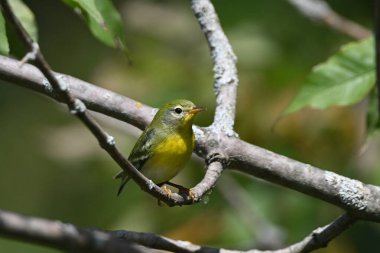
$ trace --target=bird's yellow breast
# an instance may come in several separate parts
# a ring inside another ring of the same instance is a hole
[[[188,140],[187,138],[183,138],[182,135],[178,134],[174,134],[170,135],[163,141],[159,144],[157,146],[155,150],[157,153],[166,154],[173,154],[179,155],[187,153],[192,151],[193,145],[193,140],[194,139],[189,136]]]
[[[162,183],[168,181],[172,178],[183,168],[185,164],[189,159],[191,155],[193,149],[194,143],[194,138],[192,135],[185,138],[179,134],[172,134],[156,146],[154,150],[154,153],[150,159],[146,162],[141,170],[143,174],[156,183]]]

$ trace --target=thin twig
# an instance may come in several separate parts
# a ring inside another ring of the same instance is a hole
[[[219,132],[226,134],[228,136],[236,136],[236,134],[233,130],[235,114],[238,80],[236,64],[237,59],[229,42],[221,26],[213,5],[210,0],[192,0],[192,9],[208,42],[214,66],[214,90],[216,97],[216,109],[213,123],[210,129]]]
[[[206,158],[206,161],[208,165],[207,168],[206,173],[204,177],[196,186],[191,189],[192,193],[197,201],[200,201],[205,194],[206,194],[215,187],[217,181],[226,167],[228,161],[225,155],[218,153],[213,153],[211,157]]]
[[[326,247],[330,241],[338,236],[350,227],[357,220],[346,214],[344,214],[329,224],[324,227],[316,229],[301,241],[285,248],[280,250],[273,251],[272,253],[307,253],[312,251],[318,249]]]
[[[333,29],[341,33],[349,36],[355,39],[363,39],[370,36],[371,32],[366,28],[348,19],[341,16],[337,13],[330,7],[326,1],[322,0],[288,0],[288,2],[297,8],[303,15],[312,20],[320,22]]]

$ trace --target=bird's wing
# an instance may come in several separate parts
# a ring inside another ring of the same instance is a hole
[[[131,153],[128,159],[133,165],[136,169],[140,171],[143,166],[148,159],[152,157],[153,153],[151,152],[153,144],[154,144],[153,140],[157,141],[156,136],[156,132],[153,128],[145,130],[141,136],[140,136],[131,152]],[[124,171],[120,171],[114,178],[116,179],[120,178],[121,180],[120,186],[117,195],[119,195],[127,182],[128,182],[130,178]]]
[[[136,168],[140,171],[143,166],[148,159],[153,155],[152,152],[153,140],[157,141],[156,136],[156,131],[153,129],[149,129],[140,136],[131,152],[131,153],[128,159]]]

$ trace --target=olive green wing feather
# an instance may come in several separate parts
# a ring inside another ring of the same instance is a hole
[[[151,152],[153,144],[154,144],[153,140],[157,141],[156,136],[156,131],[153,129],[147,129],[139,138],[131,152],[131,153],[128,159],[136,169],[140,171],[143,166],[148,159],[152,157],[152,152]],[[121,179],[120,186],[117,195],[119,196],[125,185],[130,179],[130,178],[125,171],[121,171],[113,178],[116,179]]]

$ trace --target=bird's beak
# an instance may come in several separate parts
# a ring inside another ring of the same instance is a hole
[[[207,109],[204,107],[194,107],[188,112],[191,114],[195,114],[202,111],[204,111]]]

